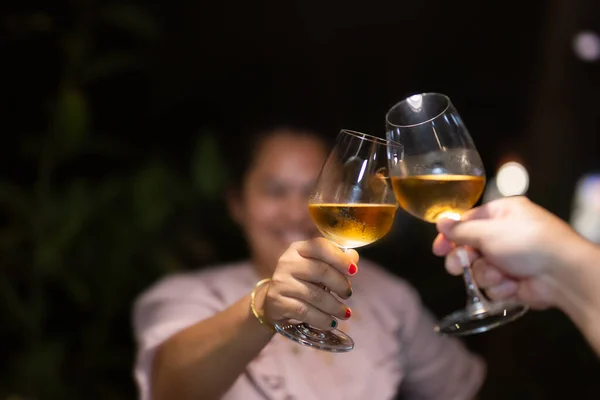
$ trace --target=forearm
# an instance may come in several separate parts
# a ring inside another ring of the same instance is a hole
[[[177,334],[161,345],[157,351],[153,364],[152,391],[154,400],[171,399],[218,399],[227,391],[253,358],[257,356],[274,335],[257,321],[250,310],[250,294],[224,311]],[[257,294],[257,303],[262,303],[263,294],[261,290]]]
[[[561,287],[560,294],[557,298],[557,306],[571,318],[586,338],[596,353],[600,356],[600,247],[582,240],[569,248],[566,267],[560,275],[558,281]]]

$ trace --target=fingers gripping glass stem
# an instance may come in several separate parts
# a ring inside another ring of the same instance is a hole
[[[290,324],[283,326],[275,325],[276,331],[286,337],[303,345],[317,349],[332,352],[344,352],[351,351],[354,347],[354,341],[346,334],[336,329],[329,331],[324,331],[311,326],[305,322],[298,324]],[[325,292],[331,292],[324,284],[319,285]],[[337,320],[332,316],[332,326],[337,325]],[[338,246],[343,252],[347,252],[347,249]]]
[[[464,247],[460,247],[455,251],[463,267],[463,277],[465,284],[467,295],[467,304],[465,309],[457,311],[443,318],[435,328],[436,331],[440,333],[461,336],[484,332],[503,325],[520,317],[527,312],[528,307],[523,304],[512,301],[499,301],[491,302],[483,295],[473,279],[471,272],[471,264],[467,251]]]

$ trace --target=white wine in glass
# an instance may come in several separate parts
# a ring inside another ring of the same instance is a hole
[[[459,175],[417,175],[413,176],[392,177],[392,185],[398,202],[404,210],[416,217],[435,224],[440,218],[451,215],[459,215],[471,208],[477,203],[485,187],[485,178],[481,176]]]
[[[386,235],[391,228],[397,208],[397,204],[339,204],[313,203],[308,206],[310,214],[317,227],[324,237],[335,243],[342,248],[347,249],[365,246],[374,242]]]
[[[388,233],[392,226],[397,207],[388,172],[388,158],[402,160],[402,146],[385,140],[362,133],[343,129],[338,136],[336,143],[322,168],[314,189],[310,196],[308,208],[313,221],[323,236],[343,250],[365,246],[379,240]],[[279,333],[296,342],[317,349],[333,352],[346,352],[354,349],[354,341],[341,330],[323,331],[304,323],[284,325],[276,324],[275,328]]]
[[[392,184],[397,200],[401,207],[414,216],[430,223],[436,223],[441,217],[460,218],[461,214],[473,207],[483,193],[485,185],[485,173],[482,160],[463,121],[447,96],[435,93],[413,95],[395,105],[386,114],[386,127],[388,140],[401,143],[404,148],[404,158],[400,161],[390,159],[390,173],[392,177]],[[463,273],[467,294],[467,306],[443,318],[435,328],[439,332],[452,335],[469,335],[489,330],[519,318],[528,310],[526,305],[512,301],[492,302],[485,298],[472,279],[469,262],[465,250],[459,248],[458,253],[463,264]]]

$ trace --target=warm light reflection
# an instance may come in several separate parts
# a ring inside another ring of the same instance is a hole
[[[506,196],[522,195],[527,191],[529,184],[529,176],[527,171],[524,166],[516,162],[508,162],[500,167],[497,174],[496,183],[497,188],[501,195]]]

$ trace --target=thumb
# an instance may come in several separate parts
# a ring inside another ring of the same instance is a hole
[[[490,229],[489,220],[482,220],[460,221],[445,218],[439,220],[437,224],[438,231],[444,235],[449,240],[458,245],[466,245],[477,249],[481,249],[485,238],[489,236]]]

